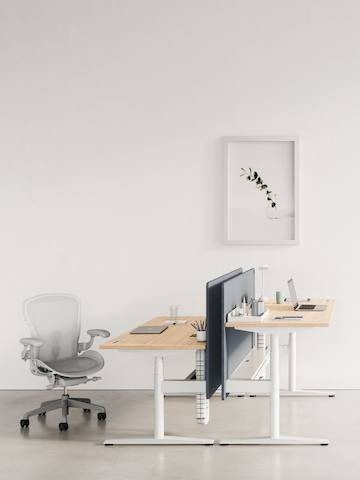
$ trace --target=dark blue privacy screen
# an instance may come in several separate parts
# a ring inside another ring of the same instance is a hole
[[[222,387],[222,399],[226,399],[226,381],[253,347],[253,335],[252,333],[225,327],[226,316],[235,307],[240,305],[244,296],[248,300],[255,298],[255,269],[251,269],[241,274],[222,282],[222,337],[222,377],[221,381]]]
[[[207,341],[205,373],[206,371],[206,390],[207,398],[211,397],[222,383],[223,369],[223,354],[224,320],[222,303],[222,285],[225,281],[235,277],[241,274],[244,269],[240,268],[206,283],[206,335]]]

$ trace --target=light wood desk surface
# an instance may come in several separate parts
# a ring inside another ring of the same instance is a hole
[[[167,329],[160,334],[132,334],[128,332],[113,338],[98,347],[104,349],[131,350],[205,350],[206,346],[206,342],[197,342],[196,337],[191,336],[196,332],[190,324],[197,320],[204,320],[204,316],[188,316],[184,317],[178,317],[179,320],[186,320],[186,324],[169,325]],[[165,321],[169,320],[169,316],[156,317],[141,325],[162,325]]]
[[[319,304],[325,305],[328,307],[323,311],[295,311],[291,303],[278,304],[270,303],[265,306],[269,309],[269,314],[261,321],[257,320],[253,321],[248,321],[242,320],[227,322],[226,327],[230,328],[247,326],[248,327],[263,327],[267,328],[276,327],[276,328],[280,327],[288,328],[293,326],[297,328],[322,327],[327,327],[329,326],[335,303],[335,300],[331,299],[327,300],[312,299],[308,302],[302,302],[300,303]],[[273,320],[273,317],[286,315],[297,316],[303,316],[303,319],[286,320]]]

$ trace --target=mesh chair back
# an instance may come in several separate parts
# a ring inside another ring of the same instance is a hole
[[[77,355],[78,344],[80,332],[80,303],[76,296],[65,294],[45,294],[30,298],[24,302],[24,312],[25,320],[28,324],[32,336],[37,338],[45,343],[40,349],[39,359],[45,362],[56,360]]]

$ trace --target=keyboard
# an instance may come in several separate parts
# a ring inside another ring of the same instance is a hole
[[[316,306],[317,305],[306,304],[302,304],[302,306],[301,304],[297,310],[313,310]]]

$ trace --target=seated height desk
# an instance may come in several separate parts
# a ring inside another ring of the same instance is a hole
[[[259,380],[259,382],[264,382],[264,391],[267,391],[266,384],[270,381],[270,423],[269,427],[270,433],[269,437],[230,439],[224,439],[220,441],[220,445],[233,444],[293,445],[300,444],[327,445],[330,441],[320,438],[314,438],[292,437],[280,435],[280,396],[279,379],[280,375],[279,368],[279,333],[294,333],[320,327],[327,327],[329,326],[335,302],[334,300],[314,300],[310,303],[325,304],[327,307],[325,311],[308,311],[294,312],[292,305],[268,305],[269,315],[262,320],[244,320],[238,319],[226,323],[226,327],[256,333],[270,334],[270,380]],[[275,320],[274,317],[285,315],[300,315],[304,318],[295,320]]]
[[[153,436],[109,439],[104,441],[104,445],[125,445],[136,444],[140,445],[153,444],[214,444],[212,439],[164,435],[164,394],[188,393],[196,396],[197,418],[199,423],[207,424],[209,403],[206,398],[205,377],[205,342],[197,342],[195,337],[191,337],[195,330],[190,326],[193,321],[205,319],[202,317],[179,317],[179,320],[186,320],[185,324],[170,325],[162,334],[132,334],[128,332],[112,339],[101,345],[101,349],[124,351],[137,351],[146,352],[154,357],[154,431]],[[164,380],[164,356],[188,350],[196,351],[196,369],[184,380]],[[157,317],[142,325],[162,325],[170,317]]]

